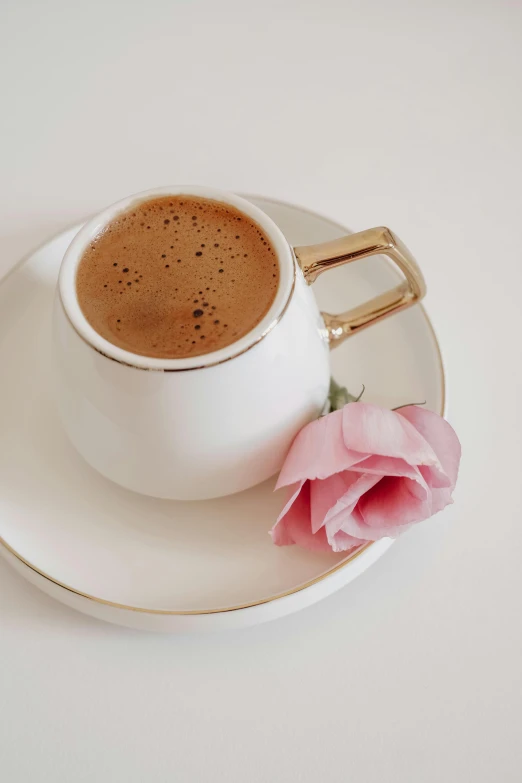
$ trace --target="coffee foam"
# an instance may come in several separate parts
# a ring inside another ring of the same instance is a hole
[[[79,304],[86,319],[100,335],[115,345],[131,352],[158,358],[183,358],[200,355],[226,347],[253,329],[267,313],[274,299],[279,283],[279,267],[275,251],[268,237],[257,223],[228,204],[189,196],[157,197],[119,214],[90,244],[83,255],[78,268],[76,282]]]

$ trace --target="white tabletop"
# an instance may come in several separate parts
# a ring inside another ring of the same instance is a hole
[[[38,780],[56,783],[169,781],[278,782],[520,781],[522,777],[521,486],[522,376],[520,350],[522,280],[520,246],[522,6],[514,2],[355,3],[336,0],[256,3],[202,0],[65,3],[7,2],[0,11],[0,275],[47,237],[118,198],[159,184],[194,183],[275,196],[318,210],[357,230],[386,223],[405,239],[419,259],[429,283],[428,307],[446,355],[450,417],[463,442],[463,462],[454,505],[398,542],[370,571],[334,596],[294,616],[249,630],[199,637],[163,637],[132,632],[84,617],[44,596],[0,562],[0,778],[8,783]]]

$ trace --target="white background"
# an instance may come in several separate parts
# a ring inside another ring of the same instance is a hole
[[[437,328],[447,363],[451,419],[463,442],[463,461],[455,505],[399,541],[377,565],[337,595],[292,617],[249,630],[204,637],[157,637],[105,625],[52,602],[0,563],[0,778],[7,783],[38,780],[52,783],[194,781],[252,782],[517,781],[522,780],[522,568],[521,471],[522,377],[520,359],[522,285],[520,237],[522,6],[518,1],[351,2],[347,0],[238,2],[193,0],[70,3],[4,0],[0,12],[0,274],[50,235],[131,192],[163,184],[196,183],[275,196],[314,208],[358,230],[385,222],[407,241],[424,268],[429,290],[427,306]]]

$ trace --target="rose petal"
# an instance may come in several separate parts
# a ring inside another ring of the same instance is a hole
[[[432,507],[431,514],[433,515],[447,506],[453,503],[453,500],[451,496],[452,488],[443,488],[441,489],[435,488],[431,490],[432,494]]]
[[[424,482],[394,477],[383,477],[380,482],[363,496],[358,505],[358,509],[365,524],[372,529],[377,528],[383,530],[394,527],[421,521],[431,515],[431,491]]]
[[[431,515],[432,500],[431,491],[419,475],[419,482],[393,477],[383,477],[361,497],[351,514],[343,515],[341,528],[343,532],[363,541],[370,541],[385,537],[395,537],[414,523]],[[332,520],[332,529],[325,523],[328,538],[331,540],[334,530],[333,525],[336,520]],[[367,518],[364,513],[371,501],[372,505]],[[403,492],[404,488],[397,489],[404,481],[407,491]],[[436,490],[441,493],[446,490]],[[398,487],[393,487],[394,482]]]
[[[346,533],[352,534],[351,525],[351,521],[352,514],[358,502],[370,489],[380,482],[381,477],[377,475],[367,474],[351,474],[348,471],[347,484],[347,490],[337,501],[331,508],[327,514],[324,522],[327,534],[327,537],[330,541],[336,533],[341,529]]]
[[[339,530],[333,537],[331,541],[329,541],[332,551],[339,552],[354,550],[368,542],[362,541],[347,534],[343,530]]]
[[[403,418],[407,419],[431,446],[450,481],[450,488],[454,488],[456,483],[461,455],[461,447],[458,437],[449,423],[444,419],[431,411],[415,406],[408,406],[396,412]],[[440,486],[442,485],[433,483],[432,486]]]
[[[441,468],[435,452],[424,438],[408,420],[407,417],[401,416],[394,412],[374,405],[363,403],[349,403],[341,411],[343,416],[342,425],[344,442],[347,449],[357,452],[388,457],[401,458],[411,465],[428,465]]]
[[[306,481],[288,503],[270,533],[274,544],[281,546],[295,544],[313,551],[329,551],[331,548],[328,543],[324,529],[319,530],[317,534],[312,533],[310,518],[310,482]]]
[[[415,466],[410,465],[404,459],[391,457],[385,457],[378,455],[373,455],[366,458],[356,465],[351,467],[350,471],[356,473],[366,473],[384,476],[386,475],[409,478],[413,480],[418,480],[419,476],[419,469]]]
[[[309,496],[310,488],[308,487],[302,492],[303,487],[307,482],[303,481],[295,484],[285,505],[278,517],[275,524],[271,530],[270,534],[274,543],[281,546],[294,544],[293,539],[288,531],[286,518],[292,513],[292,509],[298,514],[305,518],[310,512]]]
[[[363,490],[361,483],[361,492],[351,492],[352,487],[360,481],[361,476],[348,470],[333,475],[326,479],[320,479],[310,482],[310,501],[312,530],[315,534],[324,524],[326,520],[337,513],[335,509],[340,512],[350,505],[349,513],[358,500]],[[337,530],[341,527],[343,521],[340,521]],[[342,503],[346,497],[346,502]]]
[[[368,455],[355,453],[346,448],[343,438],[342,431],[343,411],[339,410],[318,419],[305,426],[297,435],[291,447],[279,476],[276,489],[306,479],[325,479],[334,474],[347,469]]]

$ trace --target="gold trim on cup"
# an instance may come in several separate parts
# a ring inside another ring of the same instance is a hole
[[[232,355],[220,360],[206,363],[200,365],[184,368],[160,368],[144,367],[120,360],[102,351],[85,338],[78,330],[65,309],[59,289],[58,290],[58,297],[62,311],[70,325],[79,338],[90,348],[105,358],[116,363],[130,368],[147,372],[163,372],[167,373],[182,372],[188,372],[217,366],[223,364],[244,354],[254,347],[275,328],[282,318],[289,306],[295,289],[296,273],[297,273],[295,260],[294,259],[293,270],[293,277],[291,287],[283,307],[280,312],[262,333],[258,335],[257,339],[242,350]],[[208,356],[211,354],[205,354],[203,356]]]
[[[297,264],[292,247],[275,222],[254,203],[238,194],[197,186],[174,186],[150,190],[135,194],[110,206],[84,223],[73,238],[65,252],[58,278],[58,299],[68,322],[83,342],[103,357],[129,368],[155,372],[183,372],[203,369],[222,364],[245,353],[256,345],[273,330],[285,313],[294,293],[297,270]],[[245,347],[235,348],[235,352],[222,358],[212,360],[212,353],[204,354],[200,357],[201,365],[190,362],[191,357],[176,359],[163,359],[137,354],[117,346],[94,329],[85,317],[78,302],[75,289],[69,303],[68,291],[75,288],[75,272],[86,245],[84,235],[86,231],[90,237],[95,236],[118,214],[123,213],[135,205],[161,196],[182,196],[200,198],[230,205],[256,224],[267,234],[280,265],[280,275],[279,286],[270,307],[259,323],[265,326],[258,332],[260,324],[215,354],[222,354],[238,344],[251,340]],[[292,267],[286,280],[284,258],[287,252]],[[279,310],[274,316],[271,311],[277,306]],[[182,362],[189,366],[171,366]]]

